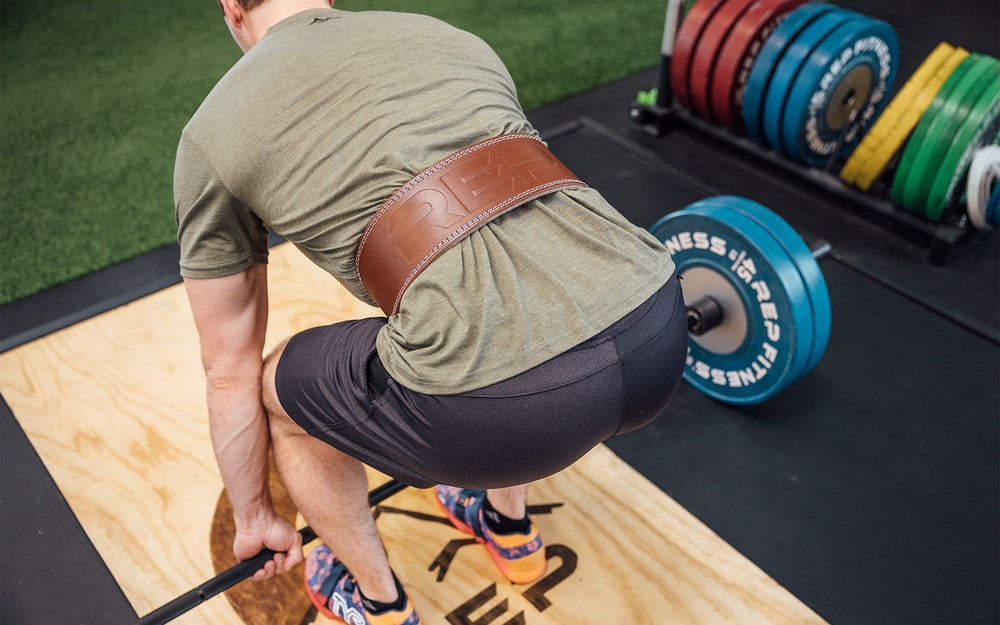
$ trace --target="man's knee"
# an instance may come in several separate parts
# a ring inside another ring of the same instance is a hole
[[[278,399],[276,389],[276,372],[278,363],[289,340],[285,338],[264,360],[262,387],[262,398],[264,407],[271,425],[273,436],[276,429],[280,427],[287,428],[291,426],[295,429],[299,429],[298,425],[289,417]]]

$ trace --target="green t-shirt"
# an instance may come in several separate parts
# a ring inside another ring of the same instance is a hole
[[[233,275],[267,259],[267,227],[275,230],[362,300],[372,303],[355,274],[354,253],[367,221],[400,186],[444,157],[484,139],[515,132],[536,134],[519,107],[514,84],[501,61],[483,40],[429,17],[410,14],[319,9],[303,11],[275,25],[219,82],[184,129],[178,149],[174,185],[181,274],[194,279]],[[674,272],[669,253],[648,232],[629,223],[593,189],[581,188],[544,196],[495,219],[445,252],[418,276],[377,338],[378,352],[388,372],[403,385],[424,393],[449,394],[480,388],[526,370],[595,335],[651,296]]]

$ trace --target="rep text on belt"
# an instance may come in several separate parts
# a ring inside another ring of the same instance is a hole
[[[504,135],[478,143],[448,157],[415,177],[400,189],[384,204],[367,225],[357,248],[355,260],[356,271],[366,291],[387,315],[396,314],[404,290],[428,264],[445,250],[498,215],[540,196],[566,188],[586,186],[555,157],[536,136],[521,133]]]

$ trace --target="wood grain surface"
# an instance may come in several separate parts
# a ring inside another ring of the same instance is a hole
[[[144,614],[208,579],[230,563],[231,521],[209,438],[197,338],[183,289],[180,284],[0,355],[0,390],[89,536],[137,612]],[[498,574],[484,549],[450,526],[433,502],[431,491],[406,489],[375,509],[391,562],[413,598],[425,623],[460,625],[651,623],[822,623],[813,612],[602,445],[566,471],[535,484],[528,499],[551,556],[546,577],[530,586],[512,586]],[[286,243],[272,250],[269,277],[271,309],[267,345],[308,327],[380,313],[355,299]],[[327,620],[315,614],[300,589],[301,571],[264,583],[246,582],[173,621],[179,624],[298,624]],[[291,518],[296,510],[275,479],[271,485],[282,514]],[[372,486],[386,479],[372,471]]]

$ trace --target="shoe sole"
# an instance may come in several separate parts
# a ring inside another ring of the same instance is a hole
[[[347,622],[343,619],[337,616],[326,607],[327,599],[319,594],[312,591],[307,584],[305,587],[306,592],[311,602],[318,612],[329,619],[346,624]]]

